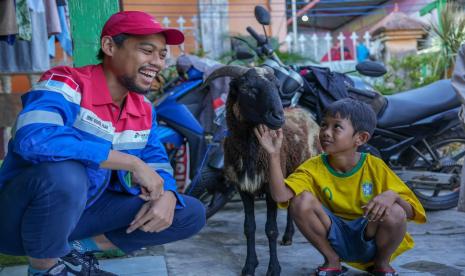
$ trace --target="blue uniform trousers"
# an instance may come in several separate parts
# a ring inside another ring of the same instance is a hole
[[[126,229],[141,207],[145,202],[137,196],[106,190],[95,203],[86,209],[88,175],[84,167],[81,163],[74,161],[63,161],[51,163],[41,163],[30,167],[5,184],[0,190],[0,252],[12,255],[24,255],[36,258],[56,258],[66,255],[70,250],[68,241],[90,237],[103,234],[117,247],[127,253],[147,246],[163,244],[187,238],[197,233],[205,224],[205,211],[203,206],[197,199],[183,195],[186,205],[183,209],[176,209],[172,225],[165,230],[158,233],[149,233],[138,230],[126,235]]]

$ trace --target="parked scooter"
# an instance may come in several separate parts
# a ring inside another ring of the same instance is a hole
[[[155,106],[159,126],[156,130],[157,134],[167,151],[168,157],[174,169],[174,176],[178,183],[178,191],[183,192],[186,185],[195,173],[196,168],[200,166],[207,148],[207,143],[205,136],[204,129],[195,116],[195,111],[201,108],[202,99],[201,92],[197,90],[201,85],[203,81],[203,73],[192,67],[186,74],[187,78],[175,86],[170,88],[156,101]],[[191,101],[189,110],[185,103]],[[192,101],[193,93],[197,98]]]
[[[285,106],[301,106],[308,109],[314,116],[317,121],[321,118],[323,109],[330,103],[344,97],[352,97],[369,103],[378,115],[378,124],[370,143],[359,150],[369,152],[382,158],[415,193],[426,209],[433,210],[449,209],[456,206],[458,202],[461,170],[465,154],[465,133],[461,126],[458,116],[460,103],[453,90],[449,80],[441,80],[424,87],[384,97],[376,92],[360,88],[349,75],[333,72],[326,68],[311,66],[303,67],[306,71],[303,78],[290,68],[283,65],[269,45],[267,36],[260,36],[249,26],[247,30],[257,42],[257,46],[253,48],[258,55],[265,60],[263,65],[272,68],[281,84],[282,99]],[[229,184],[218,182],[222,173],[222,152],[218,149],[215,154],[210,154],[209,159],[202,168],[198,183],[192,183],[199,187],[204,186],[206,191],[224,190]],[[363,62],[355,67],[360,74],[372,77],[382,76],[387,71],[382,65],[372,62]],[[269,24],[269,12],[262,7],[256,5],[255,16],[258,22],[264,26]]]

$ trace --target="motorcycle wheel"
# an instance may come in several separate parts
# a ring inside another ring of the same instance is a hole
[[[426,210],[440,210],[449,209],[457,206],[459,197],[461,172],[465,157],[465,131],[461,128],[458,129],[446,132],[440,135],[428,140],[432,150],[441,161],[440,164],[430,165],[416,152],[412,150],[402,156],[401,163],[409,169],[415,170],[430,171],[446,173],[451,173],[456,175],[456,180],[450,189],[445,190],[441,189],[428,190],[424,189],[412,189]],[[424,144],[421,143],[415,147],[425,156],[428,161],[432,161],[433,159],[430,153],[427,149]]]
[[[199,175],[197,175],[187,189],[185,193],[200,200],[205,205],[207,219],[214,215],[217,212],[231,199],[234,194],[235,189],[233,185],[226,183],[222,170],[215,169],[208,166],[205,166],[201,171]]]

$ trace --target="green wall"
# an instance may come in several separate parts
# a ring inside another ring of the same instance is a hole
[[[74,65],[76,67],[85,65],[98,63],[96,56],[100,47],[100,38],[101,30],[106,20],[114,13],[120,11],[120,5],[119,0],[69,0],[68,3],[69,7],[71,31],[74,48]]]

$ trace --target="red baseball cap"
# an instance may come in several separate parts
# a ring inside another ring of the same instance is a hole
[[[163,33],[166,39],[166,43],[169,45],[177,45],[184,42],[184,36],[182,32],[176,29],[163,27],[154,17],[147,13],[140,11],[123,11],[114,14],[109,18],[103,27],[101,37],[106,36],[113,36],[124,33],[134,35],[146,35]]]

